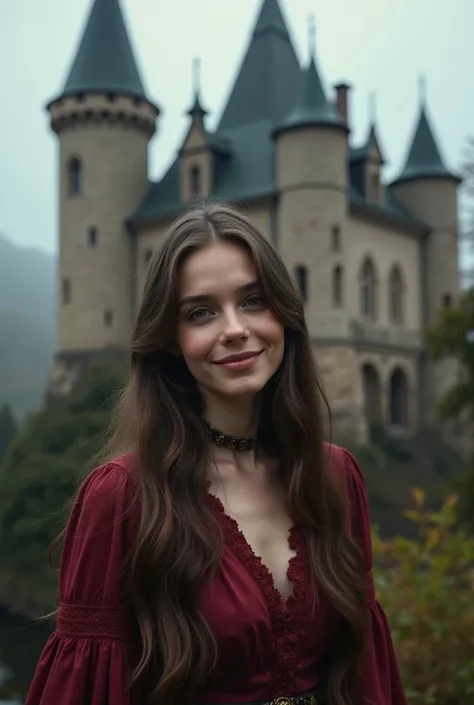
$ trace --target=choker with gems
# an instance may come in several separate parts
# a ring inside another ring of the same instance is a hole
[[[257,435],[246,438],[239,438],[235,436],[225,434],[213,427],[207,422],[207,421],[205,422],[208,435],[212,442],[219,447],[226,448],[230,450],[241,451],[249,451],[257,446],[258,439]]]

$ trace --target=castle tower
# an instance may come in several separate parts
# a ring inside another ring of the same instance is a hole
[[[431,127],[425,102],[423,96],[418,121],[405,164],[400,174],[390,186],[394,194],[414,215],[429,226],[430,231],[423,244],[422,265],[420,276],[423,293],[423,321],[425,327],[434,324],[440,308],[450,306],[456,298],[460,289],[458,254],[458,207],[457,192],[460,179],[446,168]],[[435,364],[427,361],[424,366],[425,408],[424,417],[427,422],[433,422],[436,404],[441,394],[451,385],[456,374],[456,367],[453,361],[446,360]]]
[[[296,102],[289,115],[275,130],[275,171],[279,201],[277,230],[279,251],[293,276],[305,304],[306,317],[318,364],[340,430],[345,429],[363,438],[365,432],[360,411],[356,404],[350,409],[347,400],[349,386],[351,395],[355,400],[362,396],[362,390],[358,388],[359,375],[354,354],[347,344],[349,333],[348,308],[344,305],[347,240],[348,180],[348,127],[345,118],[332,102],[327,99],[316,64],[313,33],[311,28],[311,53]],[[325,345],[318,345],[323,338]]]
[[[277,190],[279,194],[278,233],[278,246],[283,259],[294,274],[307,308],[307,318],[312,336],[324,334],[321,327],[330,307],[331,273],[334,249],[331,245],[331,240],[337,233],[339,251],[343,250],[342,244],[347,206],[347,173],[348,127],[332,103],[327,100],[312,51],[309,64],[304,73],[298,97],[290,113],[274,132],[275,144],[275,163]]]
[[[132,325],[134,276],[133,243],[125,225],[126,220],[146,193],[148,185],[148,142],[155,132],[159,109],[148,100],[132,50],[119,0],[94,0],[76,55],[62,91],[48,106],[52,129],[59,138],[59,271],[60,287],[58,357],[53,377],[59,385],[58,365],[74,362],[102,349],[120,349],[127,345]]]

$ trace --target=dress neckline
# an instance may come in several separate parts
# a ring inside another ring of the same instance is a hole
[[[291,692],[292,679],[296,665],[297,649],[303,623],[307,589],[307,562],[305,544],[300,527],[295,522],[289,531],[288,544],[295,554],[288,560],[287,577],[293,587],[292,592],[285,598],[276,587],[273,575],[260,556],[255,553],[235,519],[227,513],[221,500],[208,491],[208,498],[210,506],[218,518],[223,531],[226,546],[231,550],[258,587],[269,613],[274,629],[276,649],[276,657],[275,681],[281,685],[281,692]]]

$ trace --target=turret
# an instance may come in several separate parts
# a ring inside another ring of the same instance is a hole
[[[216,159],[224,160],[230,155],[229,145],[225,139],[219,138],[207,130],[205,122],[208,112],[203,106],[200,81],[200,60],[194,59],[194,83],[192,107],[188,110],[189,124],[186,135],[179,153],[180,179],[180,187],[181,203],[186,204],[196,200],[211,198],[213,193]]]
[[[448,170],[440,153],[429,118],[425,100],[423,95],[418,121],[403,169],[390,186],[397,198],[420,220],[426,223],[430,230],[422,245],[420,278],[423,291],[423,302],[422,319],[425,327],[434,324],[439,308],[451,305],[459,292],[458,231],[458,193],[459,177]],[[427,364],[425,381],[426,395],[425,405],[430,421],[434,420],[433,414],[436,404],[444,390],[451,385],[457,373],[454,363],[446,361],[438,364]]]
[[[278,223],[278,246],[285,261],[293,273],[306,305],[308,324],[312,335],[333,335],[337,332],[332,327],[334,320],[339,334],[342,311],[342,271],[347,203],[347,182],[348,127],[343,117],[332,102],[327,99],[318,71],[313,45],[309,63],[303,74],[300,90],[294,105],[288,115],[275,129],[275,169],[277,189],[279,196]]]
[[[110,348],[124,348],[127,344],[131,330],[133,307],[133,247],[124,223],[143,197],[148,185],[148,142],[155,132],[159,109],[148,99],[132,50],[119,0],[94,0],[73,64],[61,93],[48,104],[52,128],[59,138],[59,262],[60,290],[58,354],[60,358]]]

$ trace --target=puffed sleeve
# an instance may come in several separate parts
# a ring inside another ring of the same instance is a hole
[[[50,636],[39,659],[25,705],[142,705],[145,699],[139,688],[129,689],[127,682],[136,663],[132,636],[133,630],[123,584],[124,558],[131,545],[134,527],[134,486],[127,470],[119,465],[111,463],[94,470],[82,484],[71,512],[64,541],[60,567],[60,604],[55,633]]]
[[[365,482],[362,472],[355,458],[346,449],[341,449],[351,505],[351,530],[353,537],[359,544],[363,553],[367,582],[367,594],[370,616],[370,634],[368,648],[365,659],[363,678],[365,703],[376,705],[407,705],[399,672],[387,618],[382,608],[376,599],[372,568],[372,551],[369,508]]]

